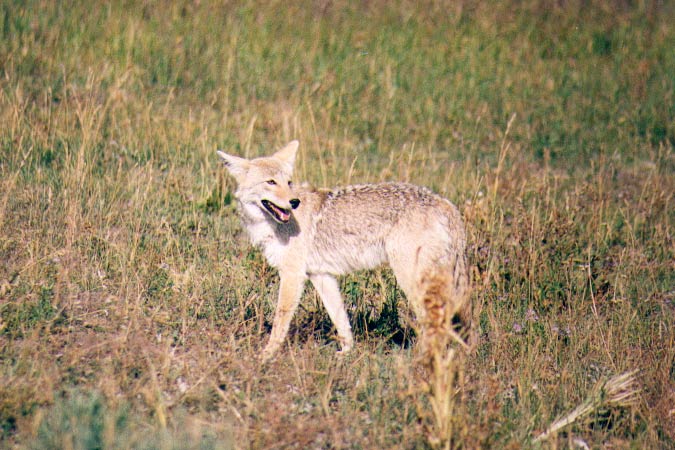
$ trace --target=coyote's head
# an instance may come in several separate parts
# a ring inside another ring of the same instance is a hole
[[[283,148],[271,156],[257,158],[250,160],[227,154],[221,151],[216,152],[224,161],[230,173],[235,179],[237,183],[237,189],[235,195],[244,210],[244,213],[254,218],[262,218],[268,215],[275,221],[279,223],[288,223],[291,218],[291,210],[298,208],[300,201],[295,194],[291,180],[295,157],[299,143],[295,139],[289,143]]]

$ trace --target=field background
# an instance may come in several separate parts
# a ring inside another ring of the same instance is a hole
[[[543,444],[543,448],[675,448],[675,250],[673,242],[675,173],[675,9],[670,1],[509,1],[505,2],[321,1],[63,2],[2,0],[0,4],[0,447],[53,448],[428,448],[429,407],[415,382],[414,345],[406,304],[387,269],[341,279],[357,341],[353,356],[338,360],[332,327],[313,290],[308,288],[281,356],[265,368],[256,359],[269,334],[278,276],[243,237],[232,199],[233,184],[216,158],[216,148],[247,156],[264,155],[294,138],[301,141],[296,178],[321,186],[400,179],[428,186],[456,203],[464,215],[470,237],[474,314],[480,344],[467,360],[457,405],[453,445],[468,448],[524,448],[557,417],[581,404],[597,382],[636,369],[639,393],[631,405],[598,408]]]

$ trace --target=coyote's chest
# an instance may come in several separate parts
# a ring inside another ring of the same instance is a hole
[[[273,224],[266,220],[253,222],[245,222],[245,228],[253,245],[261,249],[265,257],[269,264],[278,269],[288,264],[288,258],[300,259],[302,256],[298,251],[296,240],[299,234],[299,230],[296,222],[289,223],[288,225],[280,226]]]

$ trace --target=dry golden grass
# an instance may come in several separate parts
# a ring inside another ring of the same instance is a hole
[[[465,448],[571,447],[664,448],[675,447],[675,249],[673,243],[675,56],[672,6],[666,3],[525,2],[479,6],[463,3],[370,2],[340,5],[329,2],[194,2],[107,4],[3,1],[0,10],[0,446],[27,448],[421,448],[446,445]],[[308,289],[280,357],[264,368],[256,359],[268,335],[278,277],[242,236],[232,201],[233,183],[217,164],[217,147],[248,156],[263,154],[295,137],[301,141],[297,178],[322,186],[382,180],[405,180],[428,186],[460,205],[469,232],[477,345],[474,353],[440,357],[435,399],[422,389],[411,316],[388,270],[350,275],[341,281],[358,343],[352,356],[336,359],[333,330],[313,291]],[[594,386],[635,370],[629,403],[596,401]],[[556,420],[584,405],[582,418],[552,432]]]

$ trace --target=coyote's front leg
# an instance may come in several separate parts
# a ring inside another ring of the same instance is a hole
[[[353,343],[353,337],[349,320],[339,288],[339,284],[333,276],[326,274],[311,274],[310,279],[318,293],[333,323],[336,327],[341,348],[339,353],[343,354],[347,353],[352,349]]]
[[[266,362],[276,353],[286,337],[288,332],[291,320],[298,306],[306,276],[302,271],[282,271],[280,274],[280,283],[279,294],[270,339],[262,354],[262,361]]]

